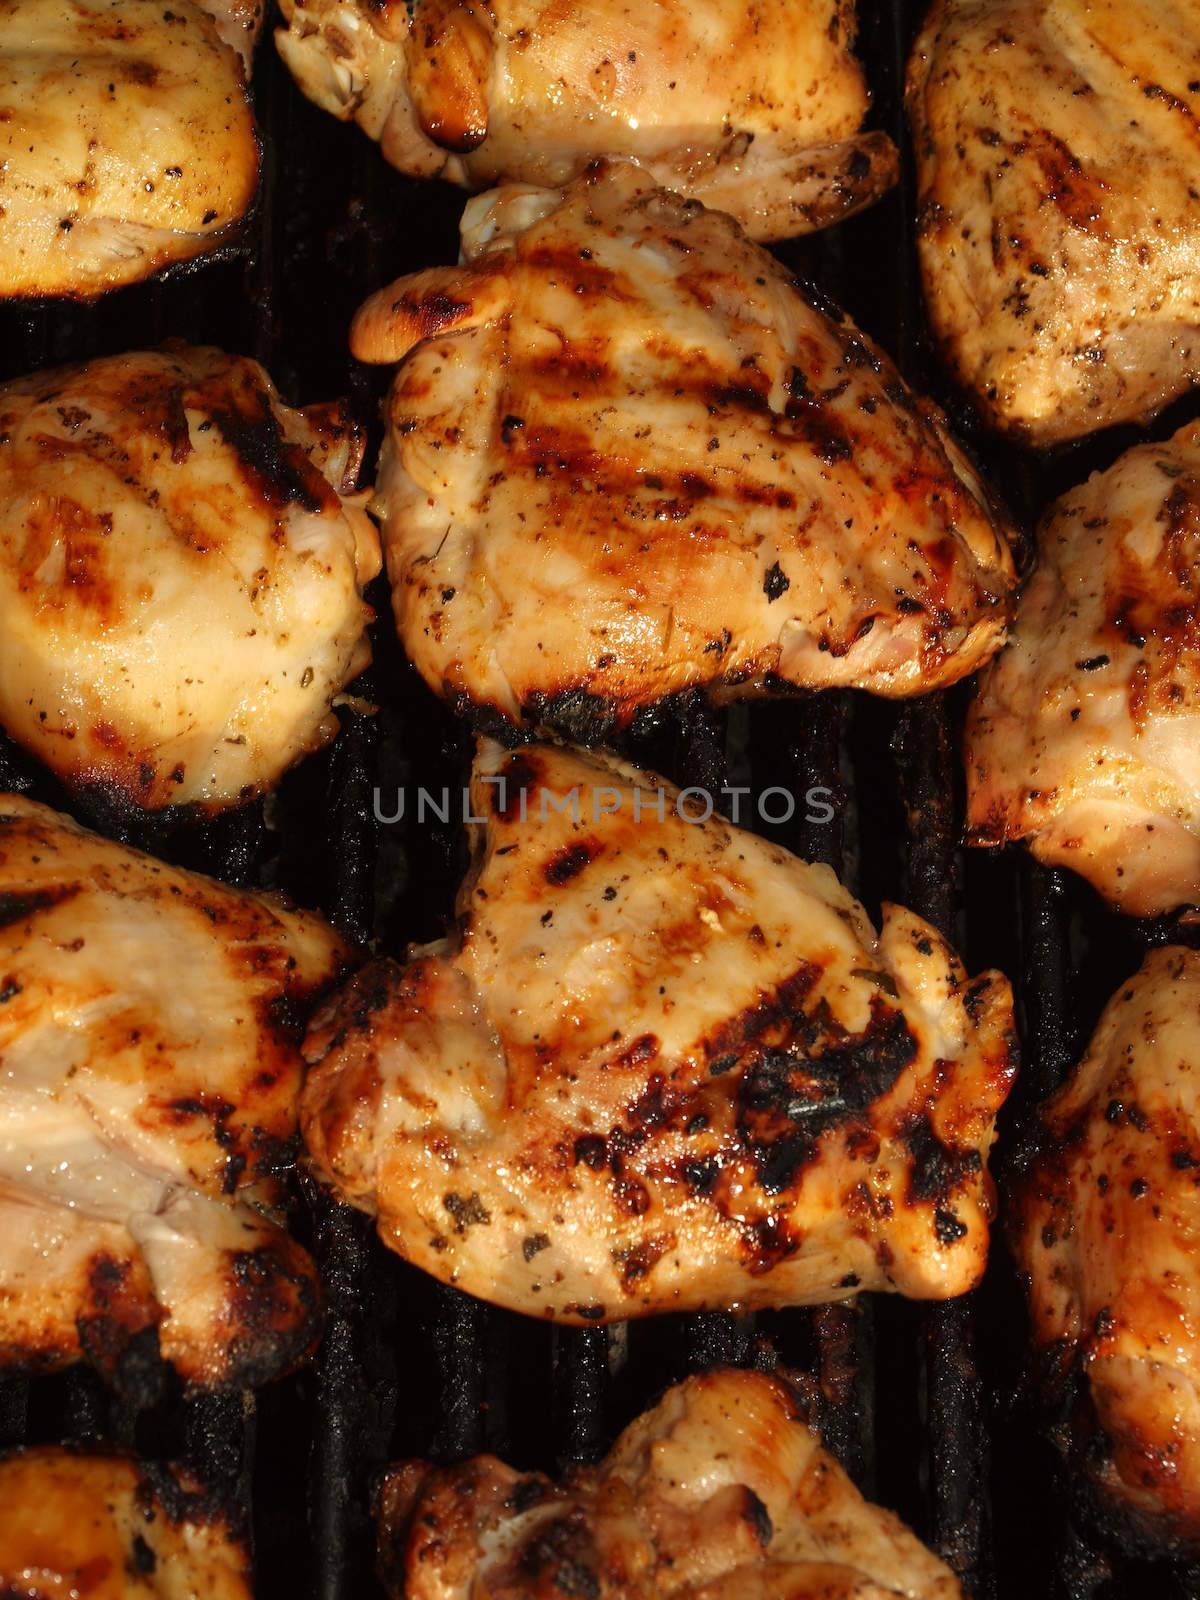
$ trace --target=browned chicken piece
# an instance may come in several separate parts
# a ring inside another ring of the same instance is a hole
[[[288,407],[258,363],[210,349],[172,345],[38,374],[0,387],[0,724],[74,790],[93,792],[121,807],[229,806],[270,788],[293,763],[327,743],[339,729],[333,703],[371,658],[362,588],[381,568],[379,540],[356,489],[363,437],[336,406]]]
[[[319,1288],[313,1263],[278,1223],[279,1174],[291,1159],[301,1075],[296,1023],[308,999],[346,969],[348,949],[319,918],[171,867],[87,833],[65,817],[15,795],[0,797],[0,1234],[0,1363],[38,1369],[85,1359],[130,1385],[152,1364],[155,1348],[192,1384],[256,1383],[290,1366],[309,1349],[319,1326]]]
[[[636,159],[657,182],[735,215],[755,238],[786,238],[824,227],[869,204],[894,183],[899,169],[895,147],[883,132],[859,132],[870,101],[861,68],[852,53],[856,25],[854,0],[708,0],[700,7],[677,0],[489,0],[281,0],[287,27],[276,33],[280,51],[305,95],[326,110],[365,129],[392,164],[417,177],[440,176],[475,190],[507,179],[554,186],[567,182],[599,155]]]
[[[402,361],[391,392],[376,497],[402,641],[427,683],[454,702],[538,724],[572,710],[624,724],[638,708],[688,688],[742,696],[788,687],[856,686],[893,696],[925,693],[973,671],[1002,644],[1014,581],[1006,528],[935,410],[908,392],[886,357],[832,306],[824,309],[729,219],[656,189],[633,165],[599,166],[561,192],[506,188],[476,199],[463,216],[463,266],[427,270],[381,291],[360,310],[351,334],[355,354],[370,361]]]
[[[1165,444],[1139,446],[1052,506],[1040,534],[1040,565],[1023,596],[1008,647],[986,671],[968,720],[966,742],[969,837],[978,845],[1025,839],[1039,860],[1075,869],[1125,912],[1151,916],[1200,899],[1200,426],[1189,424]]]
[[[168,8],[154,0],[0,0],[0,297],[96,296],[227,243],[254,199],[258,177],[258,146],[245,78],[261,15],[258,0],[172,0]]]
[[[1200,377],[1200,191],[1196,184],[1196,125],[1200,112],[1200,4],[1187,0],[934,0],[910,61],[908,99],[919,179],[918,244],[931,322],[951,367],[994,424],[1042,447],[1120,422],[1146,419]]]
[[[0,1593],[24,1600],[84,1597],[94,1600],[251,1600],[250,1561],[244,1545],[196,1482],[177,1467],[140,1465],[123,1457],[95,1455],[54,1447],[29,1449],[0,1459]]]
[[[1017,1255],[1028,1284],[1032,1327],[1053,1396],[1077,1378],[1084,1391],[1072,1414],[1074,1451],[1108,1511],[1118,1507],[1128,1528],[1169,1542],[1200,1549],[1200,1267],[1195,1244],[1200,1228],[1200,1041],[1200,953],[1179,947],[1157,948],[1109,1003],[1080,1066],[1043,1112],[1038,1153],[1015,1198],[1013,1225]]]
[[[807,1424],[786,1381],[757,1372],[710,1371],[679,1384],[624,1432],[599,1467],[574,1470],[560,1487],[540,1474],[521,1474],[488,1455],[445,1470],[412,1461],[394,1468],[384,1482],[380,1503],[380,1573],[395,1600],[532,1600],[741,1600],[959,1600],[957,1579],[893,1514],[866,1501]]]
[[[996,972],[972,980],[937,933],[906,909],[886,906],[881,935],[828,867],[808,865],[717,816],[697,821],[699,800],[631,767],[547,745],[510,753],[485,742],[476,759],[471,794],[475,866],[460,891],[456,936],[396,961],[373,962],[313,1024],[301,1118],[314,1169],[354,1205],[376,1215],[384,1242],[427,1271],[474,1294],[530,1314],[578,1324],[701,1308],[778,1306],[843,1298],[864,1287],[935,1299],[964,1293],[985,1267],[993,1195],[985,1161],[1014,1070],[1011,990]]]

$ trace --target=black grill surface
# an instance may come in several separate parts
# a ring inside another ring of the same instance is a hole
[[[253,1533],[259,1597],[365,1600],[374,1595],[371,1484],[389,1458],[417,1454],[448,1462],[485,1447],[524,1467],[556,1468],[597,1458],[618,1430],[672,1380],[715,1363],[786,1364],[804,1375],[826,1439],[868,1494],[891,1506],[955,1565],[973,1595],[1095,1600],[1200,1592],[1197,1572],[1107,1555],[1022,1395],[1024,1320],[1013,1272],[998,1238],[983,1289],[957,1303],[925,1307],[890,1297],[748,1318],[716,1313],[587,1330],[553,1329],[448,1291],[384,1252],[366,1220],[297,1184],[294,1226],[316,1249],[329,1295],[328,1329],[315,1364],[264,1391],[191,1397],[174,1390],[141,1410],[113,1395],[85,1368],[47,1379],[0,1379],[0,1447],[51,1440],[98,1441],[188,1460],[244,1514]],[[960,690],[899,707],[845,692],[715,712],[685,706],[630,743],[627,754],[683,783],[831,788],[837,808],[833,823],[759,827],[805,856],[831,863],[874,915],[887,898],[905,902],[951,935],[973,969],[998,964],[1019,988],[1024,1072],[1003,1118],[999,1176],[1035,1105],[1060,1079],[1109,994],[1167,929],[1116,919],[1084,887],[1013,854],[997,857],[961,851]],[[258,357],[294,404],[347,395],[374,430],[387,375],[355,366],[345,348],[349,318],[366,293],[400,272],[456,258],[461,193],[402,179],[356,129],[340,126],[305,104],[266,41],[254,85],[265,150],[262,196],[240,252],[82,307],[0,307],[0,377],[181,337]],[[374,718],[346,712],[342,738],[290,776],[274,800],[201,827],[101,821],[104,830],[235,883],[277,886],[326,912],[349,937],[394,952],[442,931],[466,857],[458,828],[374,822],[372,789],[463,782],[470,738],[418,683],[400,653],[380,586],[375,663],[362,692],[380,705]],[[913,385],[939,397],[1026,528],[1047,499],[1110,460],[1135,437],[1130,429],[1042,461],[984,437],[937,367],[923,324],[914,250],[911,159],[900,188],[864,216],[779,253],[847,308],[896,358]],[[874,120],[904,142],[900,100],[905,56],[921,9],[905,0],[860,0],[862,49],[876,94]],[[61,793],[20,754],[0,743],[0,784],[64,805]],[[1184,401],[1155,426],[1160,438],[1200,407]]]

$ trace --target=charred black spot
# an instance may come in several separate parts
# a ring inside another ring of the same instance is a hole
[[[531,694],[521,706],[522,719],[533,724],[556,729],[574,742],[587,746],[593,746],[605,743],[620,725],[620,710],[613,701],[582,688],[572,688],[550,695],[539,692]]]
[[[151,1575],[156,1571],[157,1559],[153,1551],[140,1534],[135,1534],[131,1544],[130,1563],[133,1573],[141,1575]]]
[[[576,1165],[584,1165],[595,1171],[602,1170],[609,1162],[607,1142],[602,1136],[591,1134],[577,1138],[574,1145],[574,1160]]]
[[[519,1481],[513,1488],[505,1502],[506,1508],[517,1515],[521,1515],[541,1504],[552,1495],[553,1489],[548,1481],[538,1476],[530,1476]]]
[[[795,1017],[791,1039],[785,1047],[768,1049],[749,1067],[737,1090],[738,1126],[755,1161],[761,1186],[769,1193],[778,1193],[794,1184],[799,1170],[814,1158],[819,1140],[832,1127],[853,1121],[890,1088],[916,1055],[917,1044],[904,1015],[877,995],[871,999],[871,1021],[861,1034],[849,1034],[821,1007],[810,1017]]]
[[[467,1197],[454,1192],[450,1192],[443,1196],[443,1207],[454,1220],[456,1234],[463,1235],[471,1226],[485,1226],[490,1224],[491,1217],[477,1192],[473,1192]]]
[[[561,886],[569,882],[587,867],[601,851],[597,841],[589,840],[562,847],[547,863],[543,870],[546,881],[553,886]]]
[[[982,1159],[977,1149],[956,1149],[943,1143],[934,1129],[927,1113],[923,1112],[912,1116],[901,1131],[912,1158],[908,1189],[910,1200],[916,1202],[938,1202],[944,1205],[961,1187],[964,1182],[978,1174],[982,1167]]]
[[[967,1235],[969,1229],[957,1217],[953,1211],[943,1207],[939,1207],[935,1210],[934,1223],[935,1236],[940,1244],[948,1247]]]
[[[768,569],[764,577],[763,590],[769,602],[773,602],[782,596],[790,587],[790,582],[777,560]]]
[[[599,1600],[601,1592],[598,1555],[590,1531],[581,1512],[574,1512],[541,1525],[522,1552],[519,1561],[520,1574],[539,1592],[559,1594],[571,1600]]]
[[[522,1243],[522,1253],[525,1261],[530,1262],[539,1254],[550,1246],[550,1239],[545,1233],[539,1233],[526,1236]]]
[[[761,1499],[749,1488],[745,1486],[744,1491],[743,1518],[751,1527],[758,1542],[764,1549],[769,1545],[773,1537],[773,1525],[767,1508]]]

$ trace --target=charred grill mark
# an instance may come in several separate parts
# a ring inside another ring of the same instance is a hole
[[[945,1145],[937,1134],[927,1112],[919,1112],[910,1117],[900,1132],[912,1156],[908,1184],[909,1203],[926,1204],[932,1202],[958,1226],[947,1203],[965,1186],[982,1172],[982,1157],[977,1149],[960,1149]]]
[[[769,1194],[778,1194],[794,1184],[801,1168],[813,1161],[820,1138],[833,1127],[853,1121],[890,1089],[916,1056],[918,1046],[904,1015],[876,995],[871,999],[871,1020],[863,1034],[850,1035],[820,1007],[812,1018],[799,1019],[795,1035],[785,1048],[768,1050],[748,1069],[737,1089],[737,1117],[739,1131],[754,1161],[761,1186]]]
[[[562,847],[544,865],[543,874],[548,884],[555,887],[562,887],[576,877],[603,852],[603,847],[598,839],[592,837]]]
[[[0,929],[31,920],[40,912],[51,909],[70,900],[80,893],[81,886],[77,884],[62,884],[41,889],[22,891],[0,891]]]
[[[510,822],[523,816],[528,805],[528,797],[536,788],[541,773],[534,757],[519,752],[506,760],[501,775],[504,782],[490,786],[494,813],[501,821]]]
[[[335,492],[299,445],[286,440],[264,393],[258,390],[237,396],[233,405],[215,403],[206,408],[224,440],[237,456],[244,475],[265,505],[274,510],[282,510],[293,504],[312,514],[334,511],[339,507]]]
[[[320,1331],[322,1299],[314,1265],[305,1253],[283,1234],[278,1241],[233,1255],[230,1278],[230,1313],[235,1332],[228,1348],[227,1382],[243,1387],[257,1387],[289,1369],[308,1351]]]
[[[134,1281],[132,1264],[102,1253],[95,1256],[89,1264],[85,1304],[74,1320],[81,1354],[125,1393],[150,1394],[155,1398],[162,1387],[162,1364],[158,1351],[157,1312]]]

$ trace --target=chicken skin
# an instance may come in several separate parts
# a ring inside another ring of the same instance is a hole
[[[304,1050],[312,1065],[302,1097],[301,1123],[315,1171],[354,1205],[376,1215],[384,1242],[435,1276],[500,1305],[574,1324],[723,1306],[766,1307],[832,1300],[866,1287],[937,1299],[965,1292],[985,1266],[992,1198],[985,1160],[1014,1069],[1011,990],[996,972],[969,981],[956,956],[927,924],[900,907],[886,907],[881,936],[827,866],[810,866],[715,815],[704,821],[702,799],[617,763],[546,745],[509,752],[482,743],[471,782],[474,866],[460,893],[456,936],[410,956],[371,963],[315,1021]]]
[[[281,0],[287,27],[276,34],[280,51],[304,93],[320,107],[365,129],[393,165],[417,177],[440,176],[475,190],[509,179],[557,187],[602,155],[637,160],[655,181],[735,215],[756,239],[785,238],[822,228],[874,201],[898,177],[897,151],[885,133],[859,131],[870,101],[862,72],[851,52],[855,33],[854,0],[709,0],[700,8],[675,0],[567,0],[301,0]]]
[[[599,1467],[575,1470],[560,1487],[540,1474],[522,1474],[487,1456],[445,1470],[410,1461],[390,1471],[380,1498],[380,1573],[386,1588],[398,1600],[559,1600],[586,1595],[592,1600],[719,1600],[959,1600],[958,1580],[893,1514],[867,1502],[805,1421],[786,1382],[760,1373],[720,1369],[687,1379],[627,1428]]]
[[[87,1600],[251,1600],[250,1563],[244,1546],[191,1477],[171,1466],[141,1467],[131,1460],[44,1447],[22,1451],[0,1460],[0,1592],[15,1597],[87,1596]]]
[[[69,820],[19,796],[0,796],[0,1251],[0,1363],[40,1370],[85,1358],[117,1381],[132,1379],[155,1349],[193,1384],[255,1383],[285,1369],[307,1351],[318,1329],[319,1292],[313,1263],[277,1224],[278,1175],[290,1159],[300,1085],[297,1012],[347,965],[347,948],[319,919],[176,869],[87,833]]]
[[[1185,0],[934,0],[910,62],[908,100],[918,167],[919,251],[931,324],[956,375],[995,425],[1041,447],[1120,422],[1146,419],[1200,377],[1200,193],[1196,179],[1196,121],[1200,114],[1200,3]]]
[[[551,725],[581,706],[617,725],[666,695],[695,688],[742,696],[776,688],[854,686],[893,696],[923,693],[971,673],[1002,644],[1014,580],[1006,527],[934,410],[909,393],[886,357],[832,306],[824,311],[728,218],[657,189],[633,165],[600,165],[562,192],[507,188],[473,200],[463,218],[463,266],[420,272],[375,295],[357,314],[351,344],[362,360],[402,361],[391,391],[376,495],[399,629],[409,655],[429,684],[460,707]]]
[[[1040,566],[1022,597],[1009,646],[986,671],[968,720],[966,743],[969,837],[979,845],[1025,838],[1039,860],[1075,869],[1121,909],[1136,915],[1156,915],[1200,898],[1200,428],[1189,424],[1165,444],[1138,446],[1053,505],[1040,534]]]
[[[262,13],[257,0],[207,4],[173,0],[167,8],[153,0],[0,0],[0,297],[97,296],[227,243],[254,200],[258,178],[258,145],[247,90],[248,61]]]
[[[1200,1274],[1195,1243],[1200,1224],[1200,1105],[1197,1100],[1197,1019],[1200,1015],[1200,953],[1181,947],[1157,948],[1107,1006],[1083,1062],[1043,1112],[1040,1149],[1017,1197],[1013,1227],[1018,1258],[1028,1282],[1033,1337],[1043,1353],[1052,1392],[1078,1374],[1088,1403],[1075,1409],[1076,1446],[1106,1506],[1122,1508],[1132,1526],[1168,1541],[1200,1549]]]
[[[379,541],[355,486],[363,440],[336,407],[289,408],[257,363],[211,350],[174,346],[35,375],[0,388],[0,724],[74,790],[95,790],[130,807],[228,806],[272,786],[289,766],[333,737],[339,725],[331,702],[370,659],[362,586],[380,570]]]

